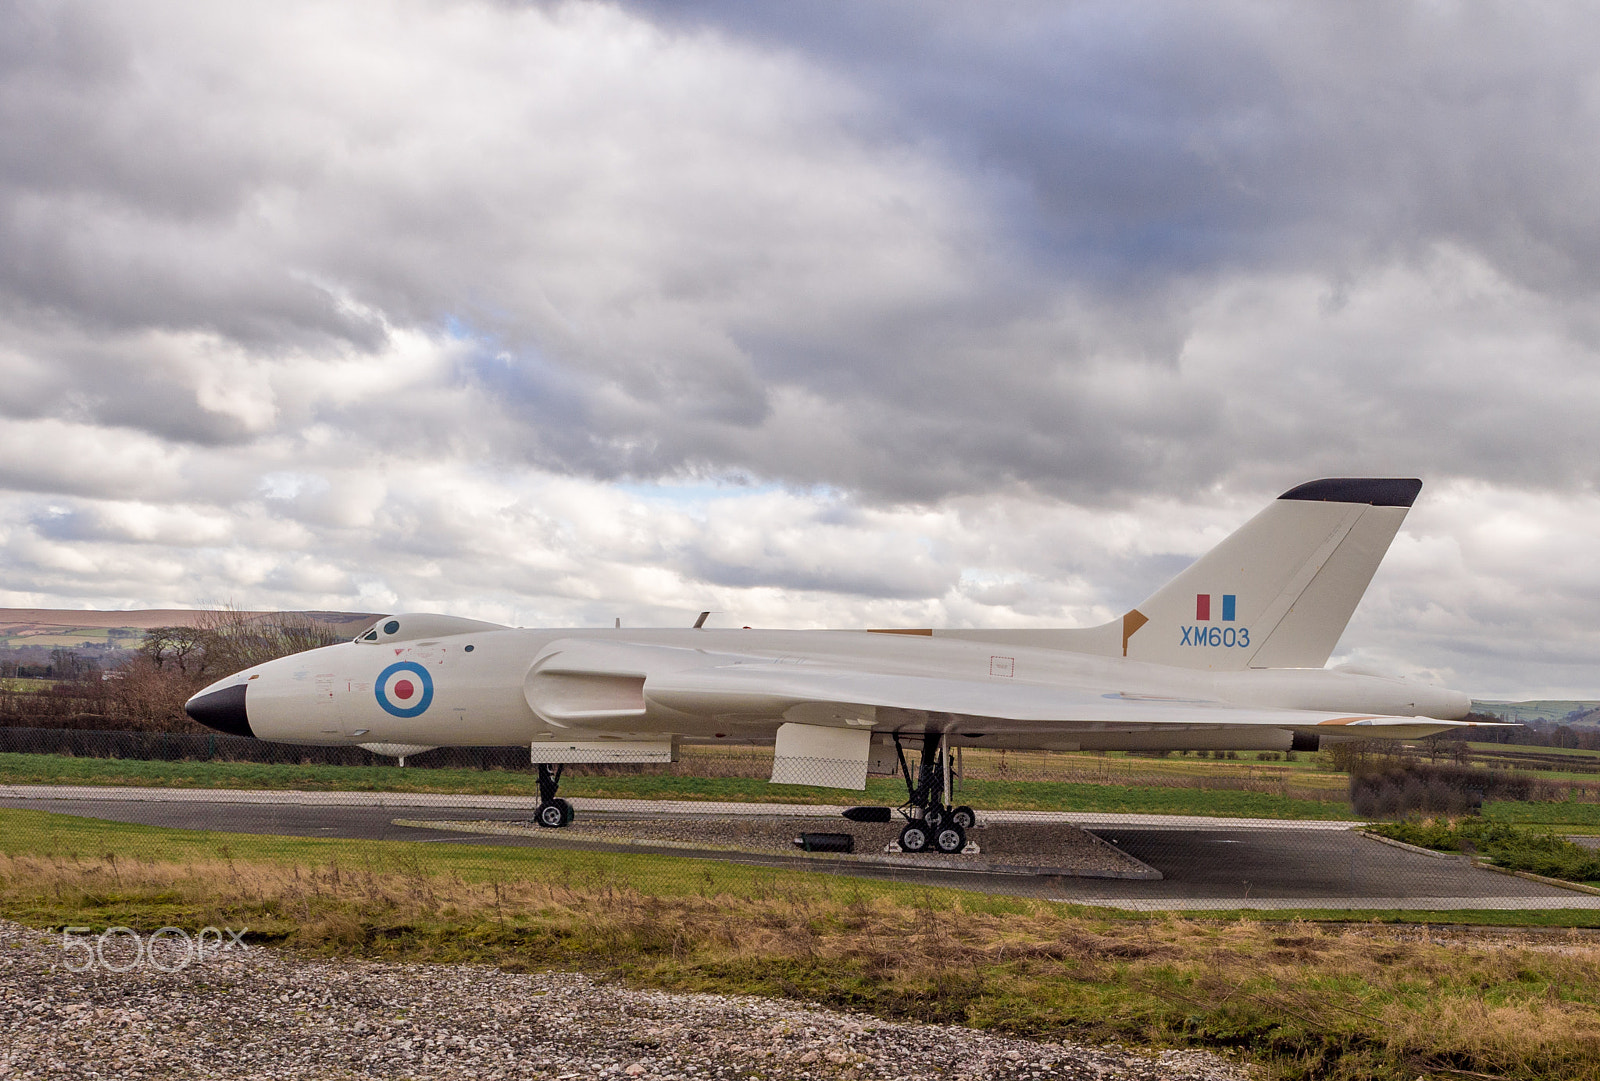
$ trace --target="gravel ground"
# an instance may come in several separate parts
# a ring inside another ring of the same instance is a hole
[[[336,1078],[613,1079],[690,1078],[1032,1079],[1039,1078],[1242,1081],[1248,1073],[1228,1060],[1203,1052],[1140,1053],[1115,1047],[1081,1047],[998,1037],[960,1028],[901,1024],[756,998],[633,991],[571,973],[512,974],[487,967],[314,961],[260,947],[236,947],[168,974],[144,965],[126,973],[67,971],[59,939],[0,920],[0,1078]]]
[[[824,818],[744,815],[641,815],[581,812],[571,825],[560,831],[541,830],[536,824],[499,820],[427,823],[431,828],[471,827],[476,831],[512,833],[531,832],[553,840],[582,839],[635,844],[663,843],[717,849],[798,854],[792,841],[803,832],[850,833],[856,838],[855,857],[885,857],[884,846],[897,839],[903,823],[897,818],[889,824],[854,823],[836,816]],[[933,852],[892,857],[896,862],[963,861],[1000,867],[1047,868],[1063,875],[1160,877],[1149,868],[1074,824],[1043,822],[986,827],[980,817],[979,825],[967,835],[981,850],[978,855],[948,856]],[[400,819],[399,823],[414,824],[418,820]]]

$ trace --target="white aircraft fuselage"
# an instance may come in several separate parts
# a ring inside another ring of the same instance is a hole
[[[395,616],[399,633],[317,649],[260,665],[207,688],[247,687],[247,734],[274,742],[316,745],[395,744],[417,747],[528,744],[565,740],[770,743],[784,720],[824,720],[804,697],[752,686],[742,700],[698,700],[683,678],[699,670],[750,676],[808,674],[967,683],[1013,694],[1021,689],[1061,700],[1060,716],[987,717],[866,700],[832,723],[880,731],[921,732],[930,723],[972,746],[1072,750],[1155,749],[1288,749],[1295,737],[1373,717],[1459,719],[1471,708],[1463,693],[1396,679],[1319,669],[1209,671],[1059,650],[870,631],[487,629],[449,634],[449,616]],[[625,672],[559,671],[575,652],[613,659]],[[1175,704],[1206,713],[1227,710],[1229,723],[1167,716]],[[1391,724],[1383,735],[1416,738],[1449,726]],[[406,633],[412,623],[436,631],[420,638]]]

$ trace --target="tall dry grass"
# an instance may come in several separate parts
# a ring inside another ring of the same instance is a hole
[[[0,907],[32,923],[251,926],[253,939],[317,953],[415,960],[489,962],[510,969],[572,966],[658,987],[787,995],[899,1018],[975,1025],[1042,1037],[1237,1048],[1258,1059],[1269,1078],[1418,1076],[1600,1079],[1600,946],[1591,934],[1527,937],[1503,931],[1495,943],[1435,942],[1414,928],[1183,920],[1108,921],[1044,903],[1007,901],[1002,912],[949,893],[893,894],[756,874],[740,889],[655,893],[613,872],[472,880],[402,863],[304,865],[223,859],[165,862],[59,856],[0,857]]]

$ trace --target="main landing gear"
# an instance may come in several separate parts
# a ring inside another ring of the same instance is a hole
[[[898,763],[907,787],[908,799],[899,811],[906,820],[898,841],[903,852],[916,853],[931,849],[946,854],[960,853],[967,845],[966,831],[975,825],[975,812],[968,806],[949,807],[950,757],[943,734],[932,730],[923,733],[923,746],[917,777],[913,779],[898,732],[893,735]]]
[[[574,817],[573,808],[567,800],[556,797],[564,766],[560,765],[538,764],[538,784],[541,802],[536,810],[535,818],[539,826],[545,828],[561,828],[570,824]]]

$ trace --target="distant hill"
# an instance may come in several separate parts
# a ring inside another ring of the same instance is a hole
[[[203,610],[165,609],[117,611],[62,609],[0,608],[0,649],[18,649],[26,647],[115,650],[136,648],[147,630],[155,627],[192,625],[207,613]],[[284,612],[240,612],[236,614],[251,619],[280,615],[303,616],[336,628],[347,628],[352,637],[366,623],[376,618],[377,614],[322,611]]]
[[[1600,702],[1573,700],[1538,700],[1522,702],[1497,702],[1475,701],[1472,708],[1476,712],[1493,715],[1503,720],[1525,724],[1536,721],[1600,727]]]

